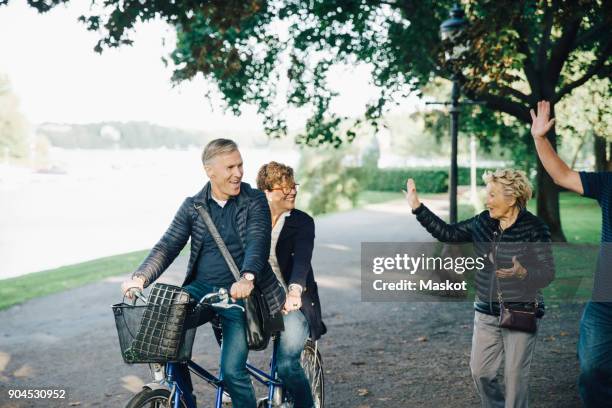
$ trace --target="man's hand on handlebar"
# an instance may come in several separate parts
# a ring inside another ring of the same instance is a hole
[[[142,292],[144,288],[144,279],[140,277],[135,277],[127,280],[122,283],[121,288],[122,294],[130,300],[134,297],[133,292],[135,290]]]
[[[206,295],[199,301],[198,306],[205,304],[212,307],[216,309],[226,309],[237,308],[244,312],[244,307],[236,303],[230,302],[229,295],[226,289],[221,289],[217,292],[210,293]]]
[[[230,289],[230,295],[233,300],[241,299],[245,298],[249,296],[254,287],[254,284],[252,280],[248,280],[243,278],[233,284]]]

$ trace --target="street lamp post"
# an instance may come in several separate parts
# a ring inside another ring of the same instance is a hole
[[[451,223],[457,223],[457,199],[458,169],[457,163],[458,147],[459,106],[460,86],[456,72],[455,71],[452,78],[453,83],[452,87],[450,113],[451,117],[451,162],[449,178],[450,188],[450,200],[449,219]],[[460,43],[459,38],[467,25],[462,8],[456,2],[450,12],[449,18],[440,24],[440,36],[443,41],[449,41],[452,46],[450,52],[444,52],[447,62],[457,59],[465,49],[465,45]]]
[[[457,223],[457,196],[458,174],[458,166],[457,162],[458,150],[458,137],[459,115],[459,102],[460,86],[456,77],[453,77],[453,83],[452,87],[450,112],[451,118],[451,161],[449,178],[450,186],[450,210],[449,218],[451,223]]]
[[[450,105],[451,125],[451,161],[449,179],[449,199],[450,203],[449,214],[449,219],[451,223],[457,223],[457,195],[458,173],[457,157],[458,153],[458,140],[459,118],[460,105],[465,102],[459,102],[460,92],[460,86],[458,76],[455,70],[452,77],[452,90],[450,102],[430,102],[427,104],[435,104]],[[453,46],[445,52],[445,60],[448,62],[455,60],[465,51],[467,45],[460,43],[460,37],[468,22],[464,19],[464,13],[460,6],[456,3],[450,11],[450,17],[440,25],[440,35],[442,40],[450,43]]]

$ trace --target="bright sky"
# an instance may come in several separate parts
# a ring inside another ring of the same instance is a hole
[[[161,57],[170,53],[174,39],[173,31],[166,23],[156,22],[138,26],[134,36],[135,46],[105,51],[101,56],[92,50],[99,37],[85,29],[84,25],[77,22],[77,17],[87,10],[88,1],[73,1],[70,6],[58,6],[48,13],[41,15],[21,1],[9,1],[9,6],[0,7],[0,73],[7,74],[20,101],[21,110],[31,123],[53,122],[82,123],[116,120],[122,121],[135,120],[148,121],[162,125],[205,130],[262,130],[260,120],[252,107],[245,109],[241,117],[222,113],[220,98],[210,103],[203,95],[208,85],[202,78],[174,89],[170,85],[171,70],[162,64]],[[339,114],[353,116],[362,115],[366,101],[376,98],[376,88],[369,85],[368,66],[355,67],[335,67],[329,78],[330,86],[341,93],[331,107]],[[290,128],[302,127],[307,111],[291,110],[288,116]],[[410,98],[397,109],[403,111],[413,111],[417,98]],[[162,38],[166,38],[166,46],[162,45]]]

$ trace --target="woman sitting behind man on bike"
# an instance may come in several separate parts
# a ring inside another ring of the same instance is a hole
[[[286,302],[283,309],[283,316],[285,329],[281,334],[277,352],[277,366],[278,374],[286,389],[293,398],[295,408],[310,408],[314,406],[311,389],[300,362],[301,353],[308,338],[316,340],[327,331],[321,319],[321,311],[317,285],[314,279],[311,261],[314,243],[314,221],[309,215],[295,208],[297,189],[292,168],[276,162],[271,162],[260,167],[257,177],[257,187],[266,194],[272,218],[271,248],[269,262],[274,272],[287,293]]]

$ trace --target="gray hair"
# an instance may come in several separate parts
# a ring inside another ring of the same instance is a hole
[[[202,163],[205,165],[209,164],[212,159],[217,156],[221,154],[225,154],[233,152],[238,150],[238,146],[235,142],[229,139],[219,138],[211,141],[207,144],[202,153]]]
[[[500,169],[493,171],[488,171],[482,176],[486,184],[491,183],[500,183],[504,194],[507,197],[511,197],[516,199],[516,205],[520,208],[525,208],[529,199],[531,199],[533,191],[533,188],[525,172],[523,171],[511,169]]]

